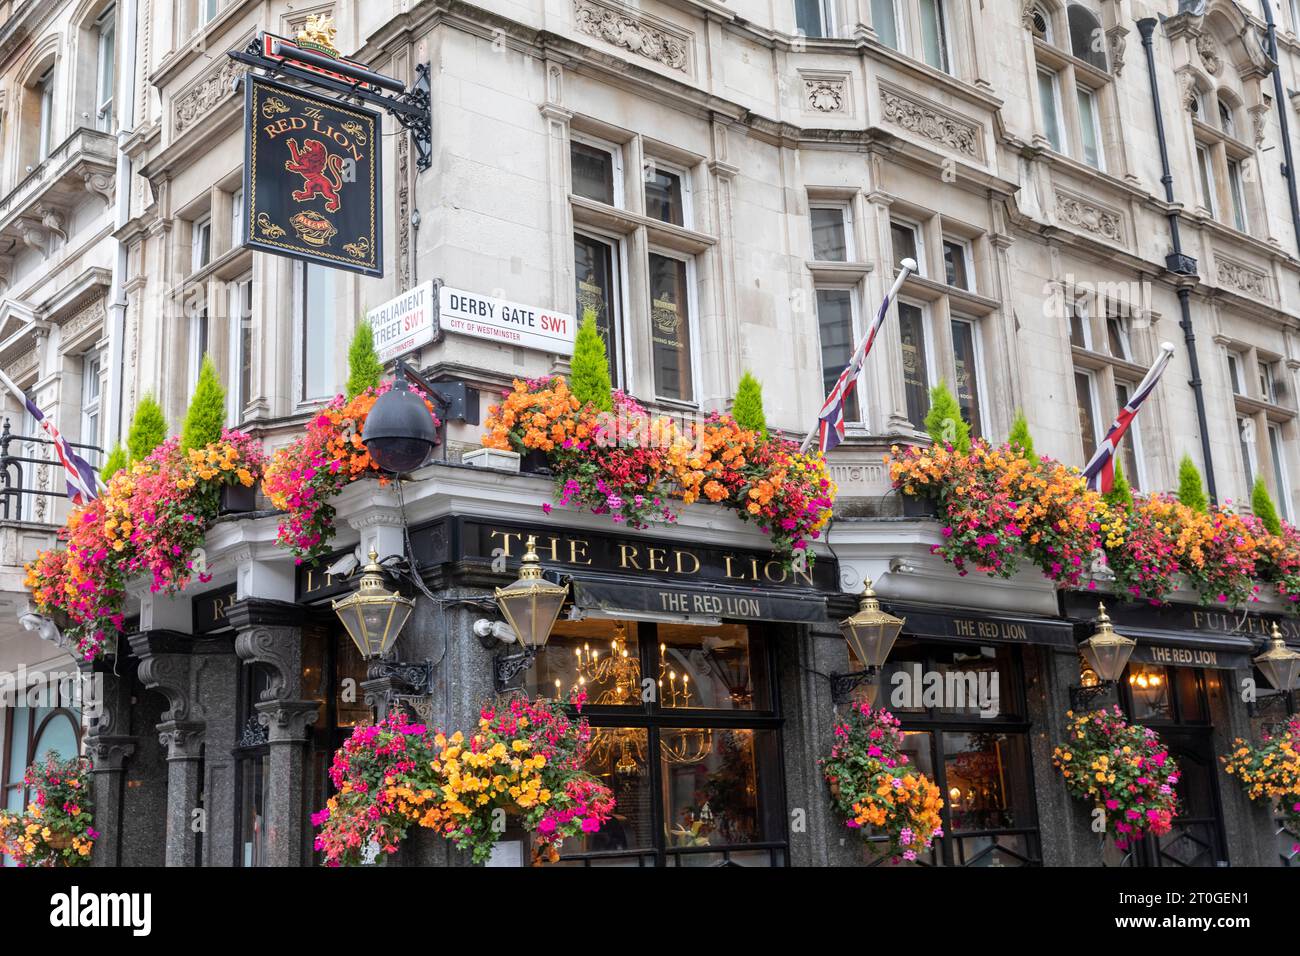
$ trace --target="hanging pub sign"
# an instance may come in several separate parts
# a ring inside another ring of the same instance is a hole
[[[381,127],[377,113],[280,84],[249,72],[245,79],[245,123],[246,129],[244,231],[246,247],[373,276],[383,276],[382,242]]]

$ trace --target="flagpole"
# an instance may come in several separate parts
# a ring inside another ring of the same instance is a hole
[[[11,379],[0,369],[0,384],[3,384],[14,396],[21,404],[24,403],[25,393],[15,385]]]
[[[882,304],[892,304],[908,275],[918,271],[916,260],[909,258],[903,258],[900,263],[899,271],[893,283]],[[849,366],[856,364],[859,355],[873,339],[875,331],[883,321],[883,316],[878,316],[850,357]],[[800,447],[800,453],[804,453],[820,429],[820,418],[818,423],[809,431]]]

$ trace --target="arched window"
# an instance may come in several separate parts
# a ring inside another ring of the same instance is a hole
[[[1106,39],[1100,21],[1090,10],[1078,4],[1070,4],[1067,13],[1072,55],[1103,71],[1108,69],[1106,54]]]
[[[1039,3],[1031,10],[1029,22],[1031,32],[1036,37],[1049,44],[1054,42],[1051,16],[1048,10]]]

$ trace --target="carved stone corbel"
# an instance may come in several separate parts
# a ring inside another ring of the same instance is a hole
[[[84,171],[83,178],[87,191],[100,196],[104,199],[105,205],[111,207],[114,197],[115,174],[93,171]]]
[[[35,208],[35,212],[40,218],[41,224],[48,234],[58,237],[61,241],[66,241],[67,237],[65,229],[65,222],[64,215],[56,209],[42,205]]]
[[[18,223],[16,228],[23,243],[30,248],[44,255],[48,251],[46,246],[47,236],[45,229],[39,221],[23,217]]]
[[[1125,62],[1127,39],[1130,32],[1127,28],[1121,25],[1117,25],[1106,31],[1108,50],[1112,74],[1117,77],[1121,75]]]

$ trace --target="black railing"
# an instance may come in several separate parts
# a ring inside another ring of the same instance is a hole
[[[57,458],[44,458],[11,454],[11,444],[16,441],[23,445],[54,446],[53,439],[12,434],[10,420],[6,417],[0,430],[0,520],[22,517],[22,502],[25,497],[48,497],[67,498],[66,492],[30,486],[25,482],[25,465],[63,467]],[[70,447],[80,450],[102,453],[102,449],[98,446],[72,442],[67,442]]]

